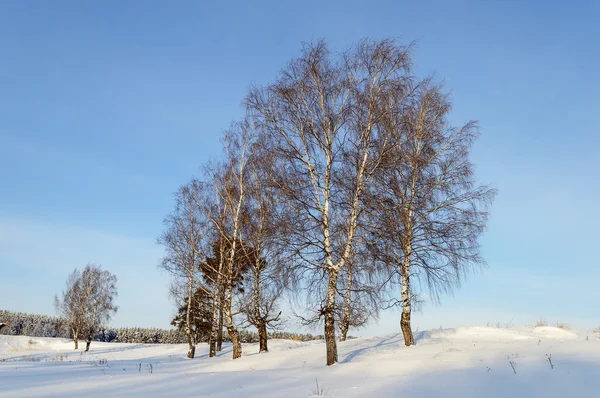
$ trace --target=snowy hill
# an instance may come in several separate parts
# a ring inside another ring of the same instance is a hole
[[[185,359],[186,345],[148,345],[93,342],[89,353],[72,350],[72,342],[62,339],[38,338],[0,335],[0,388],[2,397],[198,397],[306,397],[316,395],[342,397],[588,397],[600,396],[596,384],[600,377],[600,335],[548,327],[509,329],[470,327],[416,333],[416,346],[404,347],[401,335],[355,339],[339,344],[340,363],[328,368],[324,364],[324,342],[269,341],[271,352],[260,355],[256,344],[244,345],[244,358],[231,361],[229,347],[217,358],[209,359],[206,345],[198,346],[196,359]]]

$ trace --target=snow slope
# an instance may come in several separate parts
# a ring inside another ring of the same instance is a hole
[[[577,332],[548,327],[513,329],[473,327],[416,332],[416,346],[404,347],[401,335],[356,339],[338,344],[340,363],[330,367],[325,366],[323,341],[305,343],[285,340],[270,340],[270,353],[257,355],[257,344],[244,345],[244,358],[233,361],[228,347],[218,358],[208,359],[206,344],[197,348],[197,359],[185,359],[186,345],[156,345],[93,343],[89,354],[73,350],[71,342],[59,339],[0,336],[0,397],[7,397],[211,397],[305,397],[316,395],[318,382],[320,395],[340,397],[427,397],[600,397],[600,335],[592,333]]]

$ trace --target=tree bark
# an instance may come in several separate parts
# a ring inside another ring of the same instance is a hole
[[[187,357],[191,359],[194,358],[195,354],[195,349],[196,347],[192,344],[190,344],[189,349],[187,356]]]
[[[259,353],[266,352],[268,352],[268,346],[267,329],[265,324],[264,323],[260,323],[258,328],[259,340]]]
[[[216,344],[218,337],[218,319],[220,303],[219,297],[220,295],[220,286],[218,282],[216,286],[217,291],[213,294],[213,303],[211,325],[211,330],[209,340],[209,357],[216,357]]]
[[[414,345],[414,338],[411,327],[411,314],[410,310],[408,311],[402,311],[401,318],[401,326],[402,332],[404,337],[405,345],[408,346]]]
[[[223,292],[219,301],[220,302],[219,309],[218,327],[217,332],[216,351],[222,351],[223,336],[224,316],[224,294]]]
[[[74,329],[73,331],[74,348],[76,351],[78,348],[78,334]]]
[[[347,294],[345,300],[344,318],[341,320],[340,331],[340,342],[346,341],[348,331],[351,318],[351,299],[352,301],[351,295],[352,281],[353,283],[352,269],[351,264],[348,265]]]
[[[344,321],[343,321],[341,325],[340,326],[340,342],[342,342],[346,341],[347,337],[347,333],[349,329],[348,323]]]
[[[209,358],[216,357],[216,341],[217,340],[213,339],[212,332],[211,335],[209,338]]]
[[[257,256],[257,263],[254,268],[254,279],[253,302],[253,317],[258,331],[259,337],[259,353],[268,352],[268,347],[267,342],[268,338],[265,318],[269,315],[267,314],[263,317],[260,310],[260,271],[261,267],[260,262],[260,258],[261,257]]]
[[[91,344],[91,338],[88,338],[86,341],[86,345],[85,352],[88,352]]]
[[[186,331],[186,335],[188,343],[188,349],[187,358],[191,359],[194,358],[195,352],[195,346],[191,335],[191,331],[187,330]]]
[[[338,274],[330,270],[326,305],[324,311],[324,329],[326,348],[326,364],[329,366],[338,362],[336,338],[335,337],[335,298],[337,278]]]
[[[410,272],[410,247],[405,253],[408,253],[408,256],[405,256],[401,270],[402,272],[402,289],[401,291],[403,308],[401,318],[401,328],[404,338],[405,345],[410,346],[414,344],[414,339],[411,326],[411,298],[409,274]]]
[[[192,338],[191,321],[191,315],[193,295],[193,274],[191,271],[189,277],[188,292],[188,298],[186,320],[186,335],[188,343],[189,349],[187,355],[187,357],[191,359],[194,358],[195,352],[195,346]]]
[[[225,321],[229,336],[230,336],[232,344],[232,358],[235,359],[242,357],[242,352],[241,343],[239,338],[239,334],[233,322],[233,316],[231,310],[231,301],[232,297],[231,286],[228,286],[225,295],[224,311],[225,313]]]
[[[215,285],[215,290],[213,296],[213,304],[211,324],[211,331],[209,341],[210,348],[209,349],[209,357],[216,357],[217,347],[216,345],[219,340],[219,331],[221,334],[221,342],[222,340],[222,323],[219,327],[219,314],[223,304],[222,290],[223,291],[222,279],[223,261],[224,255],[222,242],[219,242],[219,251],[220,249],[219,263]]]

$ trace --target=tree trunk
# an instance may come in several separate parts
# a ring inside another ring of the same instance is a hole
[[[265,319],[262,315],[260,309],[260,272],[261,268],[260,259],[257,255],[257,262],[253,268],[254,274],[253,306],[253,317],[255,321],[255,325],[257,328],[259,336],[259,353],[268,352],[267,341],[267,332]]]
[[[232,358],[235,359],[240,358],[242,355],[241,343],[239,337],[238,331],[233,322],[233,316],[231,310],[232,290],[231,292],[232,287],[227,285],[227,289],[225,293],[225,299],[224,308],[225,318],[225,322],[232,344]]]
[[[188,298],[186,320],[186,333],[189,349],[187,355],[187,357],[191,359],[194,358],[195,352],[195,346],[192,337],[191,321],[191,317],[193,294],[193,273],[190,273],[189,277],[188,292]]]
[[[224,292],[221,296],[219,308],[219,314],[218,323],[217,336],[216,347],[216,351],[222,351],[223,336],[224,316],[224,308],[223,310],[224,302]]]
[[[337,278],[338,274],[331,269],[329,272],[329,279],[327,296],[325,309],[324,310],[324,329],[326,348],[326,365],[332,365],[338,362],[337,347],[335,335],[335,298]]]
[[[221,303],[220,296],[221,298],[221,283],[219,275],[217,278],[217,282],[215,286],[216,290],[213,295],[213,303],[211,324],[211,328],[209,340],[209,357],[216,357],[217,348],[216,345],[218,339],[219,327],[218,329],[219,321],[218,323],[219,310]]]
[[[191,358],[190,359],[194,358],[195,352],[195,345],[194,345],[192,337],[191,332],[190,330],[186,330],[186,335],[188,343],[188,348],[187,358]]]
[[[347,337],[347,333],[349,329],[348,323],[343,321],[340,327],[340,342],[342,342],[346,341]]]
[[[404,336],[404,341],[406,346],[410,346],[414,344],[414,339],[411,326],[411,298],[409,274],[410,272],[410,247],[406,252],[408,256],[405,254],[404,263],[401,269],[402,275],[402,286],[401,291],[403,308],[401,318],[401,329]]]
[[[352,278],[352,268],[349,263],[348,270],[348,280],[347,291],[345,300],[345,304],[344,315],[341,321],[340,330],[340,342],[346,341],[347,335],[349,328],[351,317],[351,291],[353,279]]]
[[[196,348],[193,344],[189,344],[189,348],[188,352],[187,357],[191,359],[194,358],[195,354],[195,348]]]
[[[268,341],[266,325],[262,322],[261,322],[258,327],[259,341],[259,351],[260,353],[264,352],[268,352],[268,345],[267,341]]]
[[[216,357],[216,339],[214,338],[213,337],[211,332],[211,336],[209,338],[209,358]]]
[[[76,351],[78,348],[78,334],[74,329],[73,331],[74,348]]]
[[[209,357],[216,357],[216,344],[218,337],[218,320],[219,310],[220,302],[219,304],[220,288],[218,282],[216,286],[216,291],[213,296],[213,303],[211,325],[211,330],[209,340]]]
[[[85,352],[88,352],[91,344],[91,338],[88,338],[86,341],[86,345]]]

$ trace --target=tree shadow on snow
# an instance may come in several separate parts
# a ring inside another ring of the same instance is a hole
[[[352,362],[355,358],[366,352],[379,347],[396,344],[404,341],[404,337],[400,334],[391,335],[381,340],[377,343],[373,345],[360,348],[352,351],[341,361],[339,363],[343,364]]]

